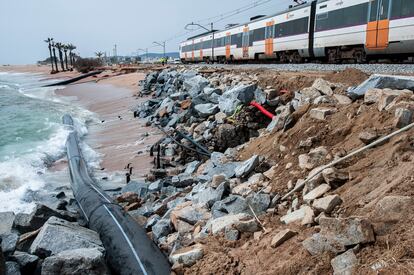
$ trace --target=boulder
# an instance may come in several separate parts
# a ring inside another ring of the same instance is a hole
[[[14,233],[7,233],[9,234],[4,234],[0,235],[1,243],[1,249],[4,255],[7,256],[13,254],[16,248],[17,243],[19,239],[19,238],[18,234]]]
[[[279,246],[297,234],[298,233],[289,229],[284,229],[286,230],[283,230],[278,233],[272,238],[271,245],[272,248],[275,248]]]
[[[227,227],[225,230],[224,235],[227,240],[232,241],[237,241],[240,237],[240,232],[236,229],[231,228]]]
[[[44,223],[51,217],[55,217],[69,221],[76,221],[76,216],[73,215],[66,211],[60,211],[54,210],[46,206],[41,204],[37,204],[34,210],[29,214],[20,213],[16,215],[14,225],[21,233],[25,233],[37,230],[38,229],[43,226]]]
[[[341,218],[337,218],[319,217],[319,224],[321,229],[320,233],[315,234],[307,239],[303,243],[304,247],[313,255],[321,254],[327,251],[335,253],[345,252],[347,246],[370,243],[375,241],[374,233],[371,225],[368,220],[359,217]]]
[[[263,175],[267,178],[271,180],[277,175],[277,166],[272,166],[270,169],[263,173]]]
[[[338,104],[343,105],[347,105],[352,104],[352,99],[351,99],[347,96],[338,94],[334,94],[334,97],[338,103]]]
[[[232,115],[235,111],[238,106],[244,104],[249,104],[254,98],[257,87],[255,84],[249,85],[240,84],[225,92],[219,99],[219,105],[220,111],[228,115]]]
[[[333,94],[332,88],[332,84],[325,80],[320,78],[319,78],[315,80],[312,86],[314,88],[321,92],[323,94],[328,96],[332,96]]]
[[[0,212],[0,235],[5,234],[11,233],[15,217],[15,214],[12,212]]]
[[[259,156],[255,155],[249,159],[243,162],[236,167],[235,172],[236,177],[242,178],[249,175],[259,164]]]
[[[227,181],[225,180],[227,180],[225,175],[221,174],[222,175],[214,175],[212,179],[211,186],[211,187],[216,188],[221,184],[225,182]]]
[[[121,192],[123,193],[132,192],[138,194],[139,197],[144,197],[148,192],[148,184],[147,184],[144,182],[130,181],[127,185],[123,187]]]
[[[294,211],[285,215],[280,218],[280,221],[286,224],[288,224],[300,221],[302,225],[312,224],[314,219],[314,212],[311,207],[307,206],[303,206],[298,210]]]
[[[216,211],[225,213],[226,214],[230,214],[249,213],[250,211],[246,201],[243,197],[235,195],[231,195],[221,201],[219,201],[215,202],[211,209],[212,209],[213,215],[213,217]]]
[[[414,199],[410,196],[397,196],[393,195],[391,196],[387,196],[378,201],[370,215],[370,219],[372,222],[374,230],[376,234],[382,236],[391,233],[394,227],[398,226],[398,222],[405,219],[414,205]]]
[[[116,198],[116,201],[119,203],[127,203],[131,204],[132,203],[139,202],[141,201],[139,195],[133,192],[127,192],[120,195]]]
[[[193,206],[191,201],[189,201],[175,207],[173,211],[171,212],[170,216],[172,223],[176,229],[178,220],[180,220],[190,224],[190,225],[194,225],[198,222],[201,221],[205,221],[211,218],[211,214],[210,213],[207,209],[194,205]]]
[[[196,172],[198,168],[201,164],[201,162],[199,161],[195,161],[188,163],[186,168],[184,172],[185,174],[189,174],[190,175]]]
[[[171,223],[169,219],[162,219],[156,223],[152,228],[152,231],[155,239],[157,239],[157,240],[161,238],[169,235],[172,231]]]
[[[354,274],[355,269],[358,264],[358,260],[352,249],[351,249],[336,257],[331,260],[331,265],[333,269],[334,273],[332,274],[337,275],[350,275]]]
[[[310,117],[319,120],[324,120],[328,117],[327,116],[332,114],[336,112],[337,110],[336,108],[318,107],[320,108],[315,108],[310,111]]]
[[[322,175],[326,183],[330,185],[332,187],[336,188],[342,185],[349,180],[349,174],[346,172],[341,171],[335,168],[328,168],[322,171]]]
[[[395,127],[400,129],[406,126],[407,126],[413,122],[413,113],[411,110],[404,108],[397,108],[395,111],[395,119],[394,123]]]
[[[18,264],[18,263],[12,261],[9,261],[5,262],[5,274],[8,275],[19,275],[21,274],[19,265]]]
[[[71,223],[55,217],[51,217],[45,224],[30,247],[29,252],[43,258],[51,255],[55,255],[63,251],[84,248],[96,248],[104,251],[103,246],[98,234],[95,231],[82,227],[75,223]]]
[[[342,199],[337,195],[330,195],[323,198],[318,199],[314,201],[312,207],[321,212],[330,213],[334,208],[342,203]]]
[[[331,187],[327,184],[321,184],[321,185],[312,190],[303,197],[303,200],[308,203],[312,202],[311,201],[321,197],[331,189]]]
[[[249,194],[253,192],[252,188],[250,183],[246,182],[246,183],[239,184],[236,186],[231,190],[232,194],[238,195],[244,197],[248,196]]]
[[[191,185],[195,182],[193,177],[189,174],[183,173],[173,177],[171,182],[173,186],[179,188],[183,188],[187,187]]]
[[[377,139],[378,137],[377,131],[368,129],[368,130],[361,132],[358,136],[361,141],[365,144],[367,145],[371,143]]]
[[[211,103],[207,103],[205,104],[199,104],[194,107],[195,111],[197,112],[200,117],[205,118],[210,117],[208,116],[214,115],[219,112],[219,110],[218,105],[216,105]]]
[[[239,229],[245,230],[250,229],[248,230],[256,229],[258,228],[257,223],[252,216],[249,215],[245,213],[240,213],[238,214],[232,215],[228,215],[211,220],[211,231],[213,235],[215,235],[223,231],[225,228],[230,227],[236,227],[240,232],[241,230]],[[257,231],[259,230],[254,230]]]
[[[194,77],[188,78],[183,82],[183,86],[189,93],[191,97],[195,97],[196,96],[202,92],[204,88],[208,86],[209,82],[208,80],[200,75],[195,75]]]
[[[311,103],[312,101],[321,96],[321,93],[316,88],[310,87],[308,87],[303,89],[299,92],[301,93],[296,95],[299,96],[299,106],[303,106],[303,105]]]
[[[104,254],[103,254],[101,249],[95,248],[81,248],[77,249],[63,251],[53,256],[47,258],[43,261],[42,268],[42,275],[79,274],[87,274],[94,275],[111,274],[106,266]]]
[[[17,251],[9,258],[13,261],[18,263],[23,274],[29,274],[35,270],[39,259],[36,255],[32,255],[24,252],[18,251]]]
[[[170,262],[174,265],[178,264],[182,264],[185,267],[189,267],[193,265],[204,256],[203,246],[199,245],[195,245],[191,247],[186,247],[175,251],[169,256]]]
[[[269,194],[257,193],[252,193],[246,197],[246,203],[252,208],[256,215],[260,215],[266,212],[271,202],[271,199]]]
[[[229,193],[229,184],[227,181],[222,183],[215,189],[212,187],[208,187],[202,190],[197,194],[193,200],[195,203],[204,204],[208,206],[208,207],[212,207],[215,203],[221,200],[225,196]]]
[[[149,218],[145,223],[145,229],[149,231],[151,231],[152,227],[162,218],[157,214],[155,214]]]
[[[367,104],[374,104],[378,102],[381,96],[383,91],[382,89],[373,88],[368,90],[367,90],[364,96],[364,103]]]

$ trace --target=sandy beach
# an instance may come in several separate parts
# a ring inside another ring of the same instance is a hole
[[[86,141],[91,147],[102,155],[101,167],[107,172],[123,171],[126,166],[131,163],[133,170],[132,178],[140,178],[147,174],[152,167],[151,160],[148,149],[160,136],[159,131],[151,127],[146,127],[145,122],[134,118],[132,108],[146,99],[134,96],[138,90],[137,82],[145,77],[143,73],[132,73],[101,80],[97,83],[86,83],[75,85],[71,85],[62,90],[57,91],[58,95],[68,96],[77,98],[76,103],[89,110],[97,114],[101,123],[88,125],[89,133],[86,138]]]

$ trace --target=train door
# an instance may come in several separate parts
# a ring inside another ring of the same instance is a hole
[[[243,53],[243,58],[248,58],[249,56],[249,47],[250,35],[249,28],[247,27],[243,29],[242,43]]]
[[[195,58],[194,49],[195,51],[194,47],[195,45],[194,44],[194,39],[192,42],[192,46],[191,47],[192,51],[191,56],[193,62]]]
[[[200,56],[200,60],[203,60],[203,41],[201,41],[199,42],[200,48],[199,52]]]
[[[366,47],[373,50],[378,49],[378,50],[387,48],[389,44],[389,20],[390,0],[371,0],[369,4],[369,18],[367,26]]]
[[[272,56],[274,51],[274,22],[273,20],[269,22],[266,22],[265,35],[265,55],[268,56]]]
[[[226,51],[226,59],[230,59],[231,57],[231,33],[226,33],[225,43]]]

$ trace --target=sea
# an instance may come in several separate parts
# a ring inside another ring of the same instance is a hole
[[[82,139],[88,132],[88,124],[98,120],[95,114],[73,103],[73,98],[58,96],[55,92],[65,87],[41,87],[58,80],[45,80],[45,75],[37,74],[0,72],[0,212],[11,211],[18,213],[30,213],[33,209],[36,202],[53,202],[52,196],[60,189],[65,190],[70,186],[70,179],[65,161],[65,144],[67,136],[71,130],[62,125],[62,115],[71,114],[74,119],[76,129]],[[91,167],[99,167],[100,155],[82,141],[81,147],[84,155]]]

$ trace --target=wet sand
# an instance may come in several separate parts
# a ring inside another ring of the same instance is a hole
[[[121,171],[125,174],[124,168],[131,162],[133,169],[132,178],[140,178],[149,172],[152,167],[151,163],[152,159],[149,155],[149,147],[157,141],[161,136],[157,128],[146,127],[144,121],[134,118],[132,109],[146,98],[136,98],[135,95],[138,91],[138,81],[144,78],[145,75],[141,73],[132,73],[101,80],[97,83],[85,83],[77,85],[71,85],[62,90],[56,91],[59,95],[76,97],[79,104],[83,107],[97,114],[99,118],[103,123],[88,125],[89,133],[86,138],[86,142],[95,150],[103,155],[101,166],[107,172]]]

